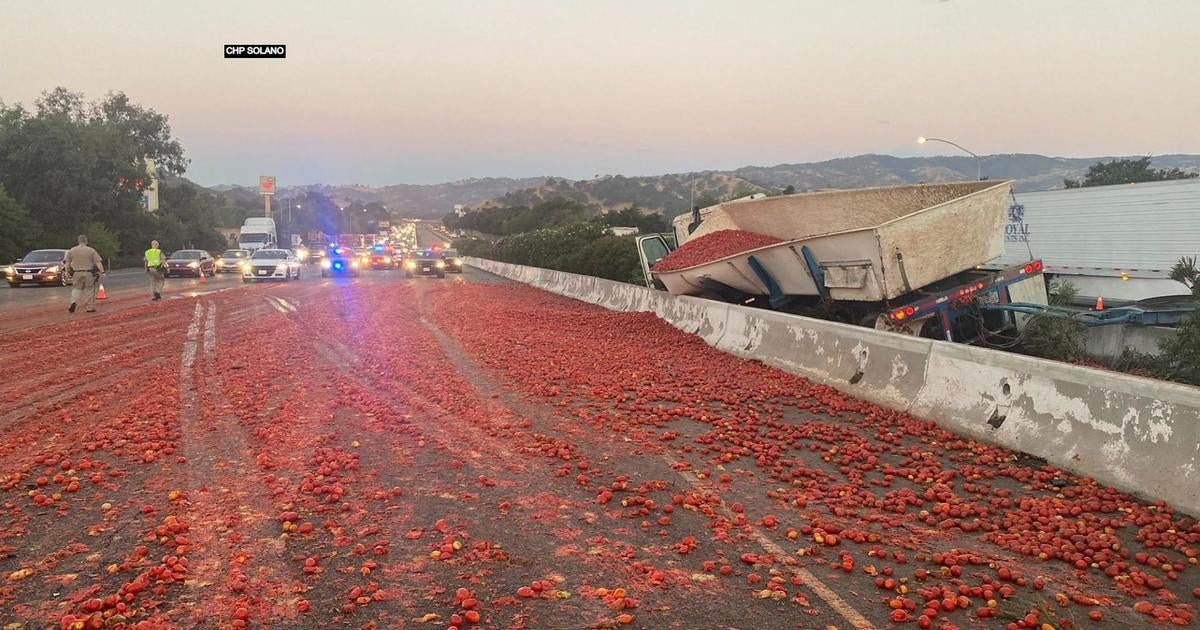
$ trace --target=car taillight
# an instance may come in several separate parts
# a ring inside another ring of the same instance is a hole
[[[1034,268],[1032,264],[1028,264],[1024,267],[1023,271],[1025,274],[1029,274],[1033,272]]]
[[[1033,264],[1033,268],[1036,272],[1036,270],[1041,270],[1042,266],[1042,262],[1040,261],[1035,261]]]

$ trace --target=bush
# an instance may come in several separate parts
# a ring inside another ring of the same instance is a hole
[[[460,239],[453,244],[462,255],[479,257],[510,263],[587,275],[636,284],[641,284],[641,270],[634,237],[618,237],[606,234],[604,226],[597,222],[582,221],[558,227],[541,229],[508,237],[493,244],[479,239]]]
[[[1197,302],[1197,309],[1184,320],[1174,336],[1160,343],[1160,355],[1155,367],[1156,375],[1164,379],[1194,385],[1200,385],[1200,271],[1197,267],[1195,258],[1183,257],[1172,269],[1169,277],[1187,286]]]
[[[1024,329],[1026,351],[1035,356],[1061,361],[1077,361],[1083,358],[1085,326],[1074,319],[1045,316],[1033,316]],[[1078,293],[1078,289],[1071,283],[1063,281],[1053,286],[1048,300],[1051,306],[1068,306]]]

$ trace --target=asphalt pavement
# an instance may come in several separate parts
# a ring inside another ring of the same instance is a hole
[[[398,270],[364,271],[359,278],[323,278],[310,266],[299,281],[244,284],[235,276],[167,282],[166,300],[150,303],[143,274],[114,273],[98,314],[67,314],[62,289],[0,290],[0,618],[7,628],[152,627],[609,628],[1143,627],[1193,623],[1200,529],[1195,520],[1014,453],[947,434],[932,424],[715,350],[646,313],[613,313],[471,270],[443,278],[407,278]],[[426,247],[445,236],[424,227],[417,232]]]

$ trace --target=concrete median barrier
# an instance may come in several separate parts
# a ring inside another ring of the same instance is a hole
[[[976,347],[898,335],[865,328],[662,292],[613,281],[468,257],[467,262],[474,267],[555,293],[619,311],[650,311],[677,328],[697,335],[718,349],[757,360],[883,406],[908,411],[962,435],[1020,451],[1136,495],[1165,500],[1191,515],[1200,515],[1200,389]]]

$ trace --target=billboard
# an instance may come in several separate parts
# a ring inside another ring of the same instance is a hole
[[[275,176],[260,176],[259,179],[260,194],[265,195],[274,195],[276,191],[276,180]]]

